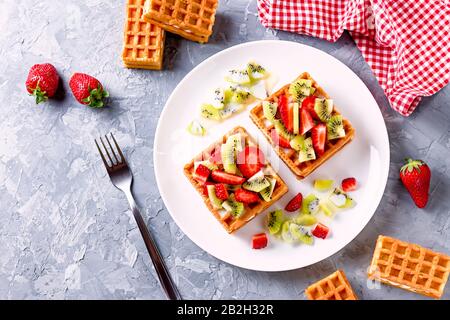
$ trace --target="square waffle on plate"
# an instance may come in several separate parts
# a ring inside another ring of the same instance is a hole
[[[396,239],[380,235],[378,238],[372,261],[368,274],[369,278],[400,288],[404,289],[434,298],[441,298],[449,275],[450,267],[450,257],[444,254],[438,253],[418,245],[409,243]]]
[[[232,233],[243,226],[278,200],[288,191],[288,187],[271,166],[270,163],[266,163],[258,173],[263,173],[263,179],[270,181],[270,185],[264,188],[272,191],[265,201],[259,192],[253,192],[258,195],[257,201],[250,203],[243,203],[243,210],[241,214],[236,217],[223,207],[217,206],[211,200],[207,188],[213,186],[221,181],[214,180],[213,175],[214,171],[223,172],[224,168],[222,160],[223,146],[227,144],[228,138],[239,136],[242,148],[238,150],[242,150],[246,147],[258,147],[257,143],[248,133],[243,127],[236,127],[225,135],[218,141],[211,145],[207,148],[184,167],[184,173],[194,187],[199,193],[208,209],[223,226],[228,233]],[[200,163],[210,166],[217,166],[212,169],[206,180],[200,181],[196,176],[196,170]],[[229,198],[237,199],[236,190],[246,188],[241,185],[226,185],[229,194]],[[239,172],[232,176],[240,178]]]
[[[325,144],[324,153],[319,156],[315,154],[315,159],[306,161],[299,159],[299,152],[291,148],[283,147],[279,146],[274,140],[272,132],[275,128],[274,123],[266,118],[263,109],[263,104],[269,102],[278,104],[282,96],[286,97],[290,97],[289,89],[291,84],[287,84],[252,109],[250,113],[250,117],[263,133],[268,140],[272,145],[279,156],[296,176],[299,180],[306,177],[310,174],[322,164],[329,159],[353,139],[355,131],[351,124],[347,119],[343,118],[341,124],[345,132],[345,136],[330,140],[325,138]],[[331,98],[328,95],[314,80],[308,73],[304,72],[292,83],[294,83],[302,79],[310,82],[312,94],[310,95],[322,100]],[[341,116],[334,104],[330,116]],[[312,130],[309,130],[303,137],[310,137]],[[301,113],[302,104],[301,100],[298,107]],[[291,133],[293,137],[295,135]]]
[[[338,270],[326,278],[325,278],[313,284],[306,289],[305,292],[306,295],[309,300],[358,300],[350,285],[346,277],[344,272],[342,270]]]
[[[124,30],[124,44],[122,58],[124,65],[128,68],[150,69],[154,69],[158,70],[162,68],[165,33],[163,29],[156,25],[145,21],[142,18],[145,0],[126,0],[126,20]]]
[[[218,0],[147,0],[144,11],[144,17],[145,21],[153,23],[172,33],[177,34],[189,40],[196,41],[202,43],[206,43],[212,33],[212,29],[215,21],[215,15],[218,4]]]

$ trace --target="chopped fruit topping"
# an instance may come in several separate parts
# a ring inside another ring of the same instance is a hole
[[[276,119],[272,121],[274,122],[273,123],[278,135],[283,138],[290,141],[291,139],[295,137],[295,135],[289,132],[284,125],[281,120],[277,119]]]
[[[233,193],[227,200],[223,202],[222,207],[235,218],[239,218],[244,212],[244,207],[243,203],[236,201]]]
[[[289,89],[289,93],[295,101],[300,102],[304,97],[308,96],[314,92],[312,86],[312,80],[306,79],[298,79],[290,85]]]
[[[247,146],[244,150],[239,153],[237,157],[238,168],[244,177],[249,178],[251,177],[263,168],[265,164],[265,158],[262,152],[259,148],[252,146]]]
[[[329,228],[326,226],[320,223],[316,225],[316,226],[312,232],[313,235],[318,238],[324,239],[328,236],[329,232]]]
[[[277,133],[276,129],[272,129],[271,132],[271,136],[272,140],[275,145],[279,145],[280,147],[289,148],[291,147],[290,144],[289,140],[288,140],[281,136]]]
[[[271,185],[261,191],[260,190],[260,194],[265,201],[268,202],[272,201],[272,195],[276,185],[277,181],[275,178],[268,178],[270,184]]]
[[[279,97],[278,111],[279,109],[281,120],[285,127],[288,132],[292,133],[293,131],[293,124],[294,126],[293,117],[293,110],[292,105],[288,104],[287,97],[283,95]]]
[[[266,247],[268,243],[268,239],[265,233],[261,233],[253,236],[252,241],[252,248],[255,249],[261,249]]]
[[[208,181],[204,184],[203,189],[203,194],[204,196],[208,196],[208,188],[207,190],[208,185],[212,185],[215,183]]]
[[[266,179],[264,174],[262,170],[260,170],[260,171],[247,180],[242,186],[245,189],[255,192],[260,192],[271,185],[268,179]]]
[[[430,169],[426,163],[420,160],[405,159],[406,163],[400,170],[400,177],[403,184],[406,188],[410,194],[417,207],[421,208],[425,207],[428,201],[428,193],[430,185],[431,173]]]
[[[319,179],[314,181],[314,188],[317,190],[322,192],[325,191],[330,190],[333,185],[334,181],[333,180],[323,179]]]
[[[314,119],[319,120],[320,120],[314,109],[315,102],[316,98],[315,96],[308,96],[310,97],[306,97],[302,102],[302,109],[303,109],[307,110]]]
[[[319,157],[323,155],[325,151],[325,145],[327,132],[327,128],[325,124],[321,123],[319,124],[318,124],[312,128],[311,134],[313,145],[315,152]]]
[[[299,151],[298,160],[299,162],[303,162],[312,160],[316,159],[316,155],[315,154],[311,137],[309,137],[305,139],[303,144],[300,150]]]
[[[314,127],[314,122],[311,115],[310,114],[306,109],[302,108],[300,111],[301,126],[301,130],[300,134],[303,135]]]
[[[272,121],[274,120],[277,112],[278,106],[279,105],[275,102],[273,102],[263,101],[262,103],[264,116],[267,120]]]
[[[321,121],[326,122],[330,120],[333,109],[333,100],[329,99],[325,99],[317,98],[315,100],[314,109],[316,114]]]
[[[277,210],[269,213],[266,218],[266,221],[269,232],[273,235],[278,233],[280,231],[282,223],[283,223],[283,214],[282,210]]]
[[[235,191],[235,197],[237,201],[244,203],[251,203],[258,202],[260,199],[257,193],[243,189],[239,189]]]
[[[221,148],[222,147],[216,147],[214,151],[213,151],[209,160],[211,163],[216,164],[220,164],[222,163]]]
[[[215,187],[215,193],[217,198],[223,200],[229,199],[227,198],[229,197],[228,192],[226,186],[223,184],[216,184]]]
[[[211,171],[204,165],[203,164],[199,164],[196,169],[194,173],[195,179],[200,182],[200,183],[205,184],[209,176]]]
[[[341,115],[336,115],[331,117],[329,121],[327,123],[327,134],[328,140],[336,139],[344,137],[346,135],[343,123],[343,119]]]
[[[344,192],[348,192],[356,190],[357,186],[357,182],[355,178],[354,177],[350,177],[343,180],[341,185]]]
[[[286,204],[285,210],[289,212],[293,212],[299,210],[302,204],[302,200],[303,198],[301,193],[298,193],[295,197],[291,199],[287,205]]]
[[[298,151],[299,151],[303,148],[304,142],[304,136],[300,135],[296,135],[290,142],[290,147],[295,150]]]
[[[299,121],[300,123],[299,109],[299,105],[298,103],[294,103],[292,104],[293,112],[293,133],[295,134],[299,134],[300,126]]]
[[[212,170],[211,176],[212,180],[216,181],[216,182],[228,184],[233,185],[239,185],[245,182],[246,180],[245,178],[235,175],[224,172],[218,170],[214,170],[213,172]]]
[[[207,187],[208,197],[210,201],[210,202],[214,208],[218,209],[222,208],[223,200],[219,199],[216,195],[215,190],[215,186],[213,185],[208,185]]]

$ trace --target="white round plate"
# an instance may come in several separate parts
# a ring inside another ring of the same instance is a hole
[[[389,166],[389,141],[384,121],[376,101],[362,81],[345,65],[331,56],[317,49],[299,43],[283,41],[256,41],[235,46],[218,53],[204,61],[195,68],[180,82],[167,101],[158,123],[154,144],[154,165],[157,183],[164,203],[175,221],[184,233],[197,245],[215,257],[231,264],[244,268],[263,271],[281,271],[301,268],[318,262],[336,253],[356,237],[372,217],[382,197],[387,181]],[[303,71],[308,71],[333,99],[341,113],[351,121],[356,130],[355,139],[303,181],[299,181],[279,158],[261,133],[249,118],[250,106],[243,112],[228,119],[221,123],[207,124],[208,135],[204,137],[191,136],[185,129],[192,119],[200,119],[199,108],[202,103],[207,102],[212,90],[224,84],[224,76],[229,69],[243,68],[251,59],[257,62],[279,78],[275,89],[291,82]],[[259,143],[269,161],[289,187],[289,192],[270,208],[233,234],[228,234],[208,210],[200,197],[183,173],[183,166],[204,149],[236,126],[244,126]],[[331,228],[331,234],[326,240],[316,239],[313,246],[289,244],[270,236],[268,247],[256,251],[251,248],[251,239],[254,234],[265,231],[263,222],[267,212],[279,208],[283,208],[292,197],[299,192],[306,195],[313,190],[312,182],[319,177],[334,179],[339,185],[342,179],[351,176],[356,177],[359,184],[357,191],[350,193],[358,204],[353,209],[340,212],[332,219],[323,217],[322,222]]]

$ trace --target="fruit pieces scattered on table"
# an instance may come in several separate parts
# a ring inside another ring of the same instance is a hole
[[[99,108],[104,107],[105,103],[104,102],[105,98],[109,97],[109,93],[105,90],[100,82],[95,78],[89,75],[81,73],[74,73],[71,78],[69,82],[69,86],[74,96],[79,103],[95,108]]]
[[[52,98],[55,94],[57,90],[59,83],[59,77],[55,67],[49,63],[45,63],[43,64],[37,64],[32,66],[29,72],[26,82],[26,88],[29,94],[35,97],[36,104],[43,102],[45,102],[48,98]]]
[[[264,233],[258,233],[260,234],[255,234],[252,238],[252,248],[255,249],[261,249],[266,247],[268,243],[268,239],[266,234]]]
[[[426,163],[421,160],[412,160],[410,157],[405,160],[405,165],[402,166],[400,170],[400,178],[403,184],[406,188],[411,196],[414,202],[418,208],[424,208],[428,202],[429,194],[428,195],[429,190],[431,177],[431,173],[430,169]]]
[[[356,190],[357,186],[357,182],[355,178],[353,177],[349,177],[351,178],[346,178],[342,180],[341,186],[343,191],[346,192],[350,192]]]
[[[286,206],[285,209],[288,212],[294,212],[300,209],[302,204],[303,197],[301,193],[298,193],[297,195],[292,198]]]
[[[314,229],[313,229],[312,233],[315,237],[319,238],[324,239],[328,236],[329,232],[329,228],[321,223],[318,223]]]
[[[240,171],[244,177],[249,178],[251,177],[261,170],[261,169],[265,164],[265,158],[262,152],[259,148],[252,146],[248,146],[237,155],[237,165]]]

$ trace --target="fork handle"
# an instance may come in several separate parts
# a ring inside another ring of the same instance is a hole
[[[173,300],[183,300],[171,278],[164,261],[157,247],[153,237],[149,231],[145,223],[130,190],[129,192],[125,192],[128,201],[132,210],[135,219],[142,236],[147,249],[161,284],[165,292],[168,299]]]

